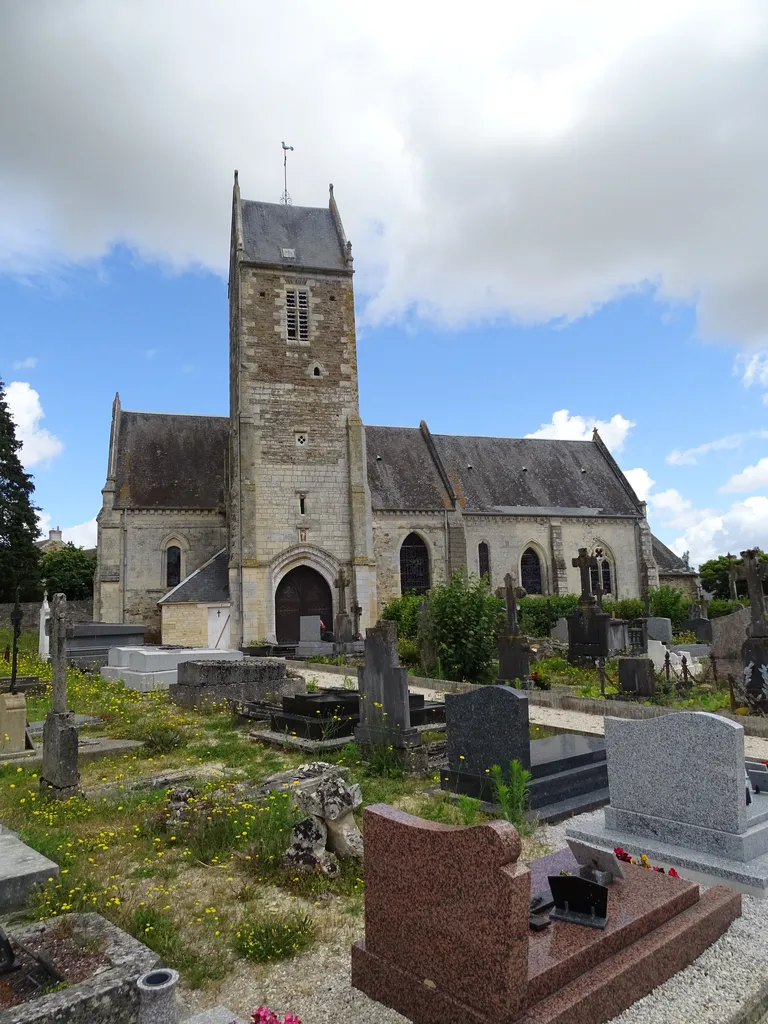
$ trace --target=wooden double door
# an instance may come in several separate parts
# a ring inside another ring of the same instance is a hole
[[[324,630],[329,631],[333,628],[333,611],[331,590],[324,578],[315,570],[308,566],[299,566],[285,575],[278,585],[275,597],[276,631],[278,644],[298,644],[300,637],[300,616],[316,615],[321,617]]]

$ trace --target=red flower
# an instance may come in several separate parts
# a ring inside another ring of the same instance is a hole
[[[653,870],[658,873],[664,873],[664,869],[662,867],[658,866],[653,866]]]
[[[671,877],[678,878],[680,877],[676,870],[674,868],[670,868],[668,872],[668,876]]]
[[[613,852],[619,861],[630,863],[631,861],[631,857],[621,846],[614,848]]]

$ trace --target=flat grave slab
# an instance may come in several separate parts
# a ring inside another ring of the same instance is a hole
[[[281,710],[274,712],[270,719],[270,731],[277,733],[287,733],[298,738],[320,741],[352,736],[360,718],[360,694],[356,691],[341,689],[324,689],[317,692],[283,697]],[[427,702],[422,694],[413,694],[408,695],[412,727],[445,721],[445,705],[441,702]]]
[[[25,844],[14,832],[0,825],[0,913],[5,913],[22,908],[33,889],[50,878],[59,876],[59,865],[44,856]]]

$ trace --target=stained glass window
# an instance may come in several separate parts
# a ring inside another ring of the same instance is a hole
[[[490,580],[490,570],[489,545],[485,542],[481,542],[478,546],[478,555],[479,573],[481,577],[486,575]]]
[[[522,586],[528,594],[543,594],[542,577],[542,572],[540,558],[534,549],[528,547],[521,557],[521,580]]]
[[[170,588],[178,585],[181,581],[181,549],[177,546],[169,546],[166,551],[166,586]]]
[[[404,540],[400,550],[400,566],[401,590],[402,594],[410,593],[425,594],[430,588],[429,554],[425,543],[418,535],[411,533]]]

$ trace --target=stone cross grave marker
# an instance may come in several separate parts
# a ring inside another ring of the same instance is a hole
[[[749,629],[749,635],[753,637],[768,637],[768,619],[766,619],[766,602],[763,587],[763,580],[768,578],[768,562],[759,560],[759,553],[756,548],[740,552],[743,562],[742,566],[732,566],[730,570],[734,583],[738,580],[746,580],[749,594],[750,604],[751,623]]]
[[[335,582],[335,586],[339,592],[338,607],[338,613],[341,615],[346,613],[346,589],[349,585],[349,581],[344,570],[342,568]]]
[[[530,684],[530,648],[525,638],[520,635],[517,600],[526,594],[524,589],[515,586],[512,575],[507,573],[505,577],[505,588],[504,593],[507,617],[507,630],[499,637],[499,679],[515,683],[518,679],[523,686]]]
[[[519,631],[518,608],[517,601],[527,594],[523,588],[515,587],[513,578],[511,574],[507,573],[504,579],[505,584],[504,597],[506,605],[507,619],[507,627],[508,635],[518,635]]]
[[[351,619],[346,610],[346,591],[351,582],[343,568],[339,573],[335,585],[339,592],[338,607],[338,612],[336,616],[334,627],[335,638],[338,643],[348,643],[352,640],[353,634]]]
[[[62,594],[55,594],[52,601],[50,625],[51,629],[51,645],[53,708],[46,718],[43,734],[43,762],[40,780],[41,793],[56,798],[68,798],[78,791],[79,782],[78,759],[78,734],[74,715],[67,709],[66,676],[66,597]]]
[[[380,620],[375,627],[367,629],[365,643],[365,664],[358,669],[358,687],[360,695],[360,719],[355,731],[355,739],[359,744],[368,745],[381,743],[402,750],[421,745],[421,737],[416,728],[411,727],[408,685],[408,669],[399,666],[397,650],[397,624],[387,620]]]
[[[580,569],[581,583],[581,593],[579,601],[583,604],[595,604],[595,598],[591,588],[591,568],[597,566],[597,559],[594,554],[590,556],[585,547],[578,548],[578,557],[572,559],[572,565]]]
[[[362,608],[358,602],[356,601],[351,610],[353,618],[353,630],[355,638],[359,637],[360,627],[360,620],[362,613]]]
[[[50,609],[47,590],[44,590],[44,595],[39,614],[39,623],[38,652],[41,658],[47,660],[49,656],[50,636]]]

